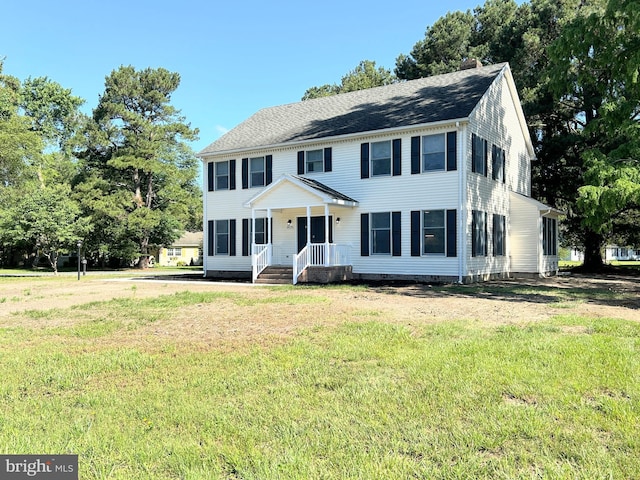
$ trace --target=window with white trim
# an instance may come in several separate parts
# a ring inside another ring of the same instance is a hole
[[[167,250],[167,256],[173,257],[174,256],[181,256],[182,254],[182,248],[180,247],[168,247]]]
[[[371,142],[371,154],[370,158],[371,166],[371,175],[374,176],[391,175],[391,160],[392,156],[391,141],[384,141],[380,142]]]
[[[557,221],[558,220],[546,217],[543,217],[543,255],[557,255]]]
[[[388,255],[391,254],[391,212],[385,212],[383,213],[371,213],[371,250],[372,254]]]
[[[322,172],[324,171],[324,151],[321,149],[317,150],[305,151],[305,168],[307,173]]]
[[[215,162],[215,190],[225,190],[229,189],[229,161],[225,161],[221,162]]]
[[[480,137],[475,134],[472,134],[472,171],[480,174],[486,176],[487,174],[487,140]]]
[[[492,150],[492,179],[505,184],[505,150],[493,145]]]
[[[486,212],[474,210],[472,212],[472,256],[487,256],[487,235]]]
[[[444,133],[440,134],[428,135],[422,137],[422,172],[429,171],[445,170],[446,162],[446,137]]]
[[[266,231],[265,227],[266,223],[266,218],[255,218],[255,244],[261,245],[266,244],[266,237],[265,233]],[[252,223],[250,220],[249,225],[249,238],[252,238]]]
[[[493,256],[504,256],[506,251],[506,243],[505,245],[506,236],[505,232],[506,222],[505,216],[496,214],[493,214]]]
[[[445,210],[431,210],[429,211],[423,211],[423,248],[422,253],[427,255],[432,254],[445,254],[446,236],[446,231]]]
[[[249,159],[249,169],[250,187],[265,186],[265,157],[255,157]]]
[[[229,241],[230,237],[229,233],[229,220],[215,220],[215,255],[229,255]]]

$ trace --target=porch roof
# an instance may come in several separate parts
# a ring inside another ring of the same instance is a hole
[[[287,185],[292,186],[297,189],[302,193],[310,194],[318,199],[317,204],[325,204],[352,207],[358,206],[358,201],[316,180],[296,175],[285,173],[244,204],[245,207],[252,208],[260,208],[260,204],[275,190]],[[296,202],[294,197],[290,198],[285,205],[279,205],[274,208],[282,208],[302,206],[303,202]]]
[[[563,211],[547,205],[540,202],[530,197],[521,194],[516,192],[511,191],[512,198],[514,197],[522,200],[536,208],[539,212],[543,212],[542,215],[545,216],[550,215],[555,216],[559,216],[567,214]]]

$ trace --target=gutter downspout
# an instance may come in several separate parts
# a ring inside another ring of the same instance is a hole
[[[459,250],[458,269],[458,283],[462,285],[464,273],[466,270],[467,264],[466,260],[467,256],[466,230],[467,220],[467,192],[466,187],[467,165],[467,124],[460,126],[459,122],[456,122],[456,126],[460,134],[457,136],[461,139],[459,152],[462,152],[458,155],[459,173],[459,195],[458,204],[460,208],[460,213],[458,223],[458,243],[460,246]]]
[[[206,261],[210,252],[208,251],[209,245],[208,240],[209,236],[207,216],[208,190],[207,180],[203,174],[203,185],[202,183],[203,193],[203,243],[202,247],[203,257],[203,278],[206,278]],[[204,168],[205,163],[202,162],[203,173],[204,173],[205,167]]]

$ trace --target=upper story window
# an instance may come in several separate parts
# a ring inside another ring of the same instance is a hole
[[[492,148],[492,179],[504,183],[505,183],[505,150],[493,145]]]
[[[422,136],[422,170],[424,171],[445,170],[446,153],[445,142],[445,134],[438,134],[434,135]]]
[[[368,178],[371,176],[394,176],[401,175],[401,139],[394,139],[394,140],[366,143],[361,144],[361,178]]]
[[[487,140],[480,137],[475,134],[472,134],[472,171],[478,173],[482,175],[487,176],[487,167],[488,145]]]
[[[306,151],[299,151],[297,154],[297,171],[298,175],[302,175],[306,173],[331,172],[332,170],[332,147],[328,147],[323,149],[310,150]]]
[[[215,190],[224,190],[229,189],[229,162],[217,162],[215,165]]]
[[[372,176],[391,175],[391,141],[384,141],[382,142],[375,142],[371,143],[371,170]]]
[[[215,162],[209,162],[207,166],[208,167],[207,171],[208,191],[223,190],[234,190],[236,187],[236,178],[235,176],[236,160],[230,160],[229,161]]]
[[[306,172],[310,173],[317,172],[324,172],[324,161],[323,150],[313,150],[305,152],[306,154],[305,164],[306,168]]]
[[[254,157],[249,160],[250,175],[249,175],[251,187],[261,186],[265,185],[265,157]]]
[[[242,159],[242,188],[245,189],[252,187],[259,187],[268,185],[272,182],[273,166],[273,156],[271,155]]]
[[[445,133],[411,137],[411,174],[418,174],[423,172],[440,171],[453,171],[457,170],[457,132],[454,131]]]

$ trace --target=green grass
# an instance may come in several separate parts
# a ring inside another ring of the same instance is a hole
[[[282,289],[259,299],[250,293],[185,292],[148,299],[125,298],[42,312],[48,320],[74,319],[69,325],[39,329],[37,313],[23,313],[33,325],[0,329],[0,453],[78,453],[81,479],[243,479],[568,478],[634,478],[640,468],[640,322],[562,315],[540,323],[489,327],[477,322],[456,321],[409,327],[385,322],[385,313],[375,307],[355,311],[356,322],[307,329],[286,342],[241,345],[234,349],[191,347],[166,339],[159,349],[113,342],[129,329],[170,317],[181,308],[202,303],[211,308],[224,301],[240,306],[321,304],[331,308],[328,296],[304,294],[308,290]],[[562,300],[581,297],[577,291]]]

